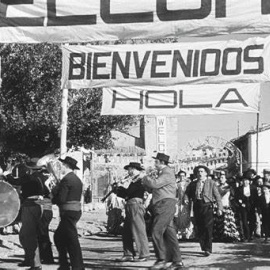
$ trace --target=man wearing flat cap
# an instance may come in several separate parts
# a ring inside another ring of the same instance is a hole
[[[67,254],[69,255],[70,262],[72,270],[84,270],[83,261],[81,247],[78,239],[78,235],[76,225],[80,218],[82,213],[81,210],[81,203],[80,203],[82,195],[83,185],[80,179],[73,171],[80,168],[77,167],[77,161],[71,157],[68,156],[64,159],[58,158],[62,163],[61,172],[64,177],[52,192],[53,196],[52,202],[58,205],[60,214],[60,222],[55,232],[54,237],[54,241],[59,254],[59,262],[60,266],[58,269],[62,270],[66,270],[70,269],[68,261]]]
[[[197,178],[189,184],[186,190],[185,195],[185,202],[187,205],[191,199],[194,205],[193,209],[194,211],[195,224],[197,229],[197,233],[202,251],[203,251],[205,256],[209,256],[212,252],[212,239],[214,218],[213,215],[213,203],[217,201],[218,209],[218,215],[222,215],[222,204],[220,195],[215,181],[209,178],[210,171],[205,165],[200,165],[195,167],[193,173]]]
[[[24,261],[20,262],[17,266],[23,267],[30,266],[29,270],[42,270],[41,262],[39,246],[38,241],[39,232],[39,228],[43,212],[43,208],[41,202],[43,202],[44,186],[37,172],[43,168],[37,165],[36,161],[31,160],[24,164],[26,170],[24,174],[19,178],[14,178],[9,170],[7,177],[8,182],[14,185],[21,186],[21,198],[22,202],[21,213],[21,218],[22,226],[20,230],[19,235],[20,242],[25,252],[24,257]]]
[[[176,209],[176,205],[177,201],[176,196],[176,182],[174,170],[168,166],[170,156],[163,153],[157,153],[157,157],[153,157],[155,160],[155,166],[158,172],[158,177],[146,176],[143,179],[142,183],[148,188],[152,190],[152,200],[154,217],[152,231],[152,236],[155,254],[157,259],[154,265],[150,269],[170,269],[174,270],[183,268],[182,258],[174,225],[173,220]],[[166,266],[167,262],[173,262],[168,268]]]
[[[150,255],[147,236],[146,231],[146,227],[144,217],[145,211],[143,203],[143,199],[145,190],[141,183],[141,172],[143,169],[139,163],[135,162],[131,162],[123,168],[128,171],[128,173],[131,178],[131,182],[127,189],[122,186],[116,187],[115,193],[120,197],[126,199],[125,210],[126,215],[123,228],[122,238],[124,253],[123,257],[117,260],[122,262],[127,261],[147,261]],[[133,243],[135,241],[139,257],[135,259],[135,255],[136,255]]]

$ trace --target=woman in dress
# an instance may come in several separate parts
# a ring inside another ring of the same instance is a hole
[[[178,203],[177,208],[178,210],[176,214],[175,221],[178,239],[190,239],[194,237],[193,227],[194,227],[192,222],[191,221],[191,203],[188,204],[184,204],[184,195],[187,187],[190,182],[190,181],[186,176],[186,172],[182,170],[180,170],[177,175],[176,181],[177,187],[177,193]]]
[[[215,215],[214,230],[214,240],[217,241],[227,242],[240,241],[240,234],[236,224],[237,224],[235,217],[235,214],[232,209],[231,204],[231,200],[233,191],[229,184],[227,182],[226,175],[225,171],[221,171],[220,173],[218,189],[221,196],[222,206],[223,204],[223,214],[220,216]]]

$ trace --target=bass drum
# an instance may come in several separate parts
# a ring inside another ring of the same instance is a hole
[[[20,201],[19,196],[16,190],[8,183],[4,181],[0,181],[0,228],[5,227],[12,223],[16,218],[19,212],[20,208]]]

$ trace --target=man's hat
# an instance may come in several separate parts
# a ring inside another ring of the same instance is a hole
[[[70,166],[70,168],[74,170],[74,169],[78,169],[79,171],[79,168],[77,166],[77,161],[71,157],[67,156],[66,155],[65,159],[63,159],[59,158],[59,159],[61,162],[66,164]]]
[[[177,174],[177,176],[180,176],[181,173],[184,173],[186,176],[186,172],[184,170],[180,170]]]
[[[194,175],[196,176],[198,172],[199,169],[201,168],[205,170],[208,176],[209,174],[210,176],[210,172],[209,168],[203,165],[199,165],[195,167],[193,171]]]
[[[268,169],[264,169],[263,172],[265,174],[270,174],[270,168],[266,168]]]
[[[37,165],[37,160],[39,159],[35,158],[32,158],[31,160],[25,163],[25,167],[29,169],[36,170],[40,170],[46,167],[47,166],[43,166]]]
[[[157,159],[161,161],[168,162],[169,163],[170,156],[167,155],[163,153],[157,153],[157,156],[156,157],[152,157],[152,158]]]
[[[270,183],[267,182],[263,184],[262,187],[268,187],[266,188],[270,189]]]
[[[140,163],[136,162],[131,162],[127,165],[123,167],[125,168],[123,169],[128,170],[128,168],[134,168],[140,171],[144,170],[144,168],[142,168]]]

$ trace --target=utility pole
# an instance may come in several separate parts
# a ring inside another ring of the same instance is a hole
[[[258,172],[259,155],[259,111],[257,114],[257,118],[256,133],[256,171]]]

